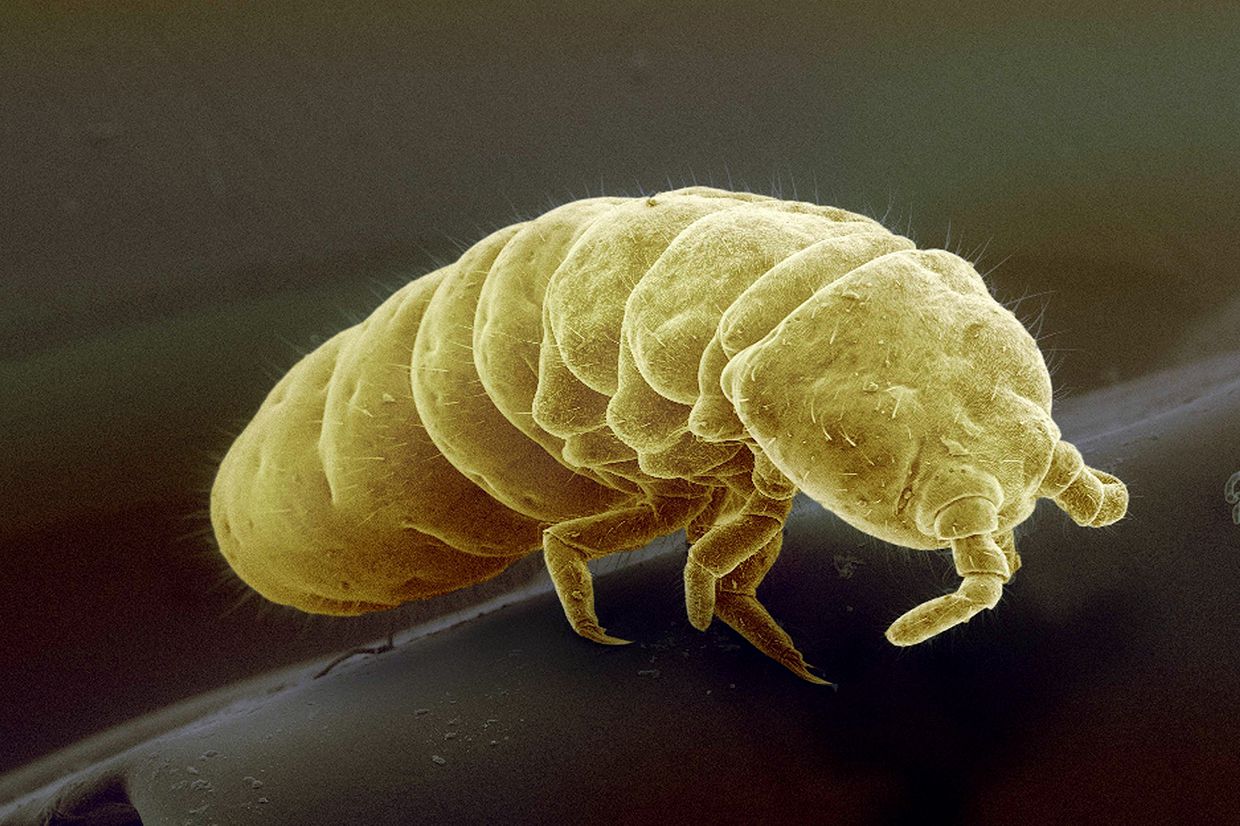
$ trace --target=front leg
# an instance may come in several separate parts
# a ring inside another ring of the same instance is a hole
[[[549,527],[543,533],[545,562],[569,623],[579,635],[599,643],[617,645],[632,642],[608,635],[600,625],[595,611],[592,578],[587,561],[616,552],[635,549],[681,528],[709,504],[709,499],[666,498],[605,513],[568,520]]]
[[[971,618],[982,610],[992,608],[998,603],[1005,583],[1010,580],[1013,570],[1009,559],[1019,567],[1019,559],[1013,546],[1009,551],[996,542],[997,538],[1010,545],[1010,530],[1007,537],[1000,534],[979,534],[951,540],[957,572],[961,575],[963,581],[956,592],[925,602],[902,615],[886,630],[886,638],[893,644],[899,646],[915,645]]]

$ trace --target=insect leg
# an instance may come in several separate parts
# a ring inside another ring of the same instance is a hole
[[[775,562],[782,547],[783,533],[777,533],[762,547],[719,581],[714,612],[728,625],[764,654],[780,663],[801,678],[816,684],[835,685],[811,673],[810,666],[795,646],[789,635],[782,629],[756,597],[756,589]]]
[[[781,531],[791,507],[792,499],[773,499],[755,492],[745,504],[742,512],[723,524],[712,527],[703,537],[690,548],[684,574],[687,614],[692,625],[700,630],[707,629],[714,613],[716,584],[721,577],[732,571],[743,561],[753,555]]]
[[[982,610],[995,607],[1001,597],[1003,585],[1011,578],[1011,572],[1005,551],[991,534],[978,534],[951,540],[957,570],[963,581],[956,592],[925,602],[902,615],[887,630],[886,637],[894,645],[907,646],[919,643],[971,618]]]
[[[709,499],[703,498],[667,498],[610,512],[568,520],[549,527],[543,533],[545,562],[569,623],[579,635],[603,644],[624,644],[632,642],[607,635],[600,625],[595,611],[592,577],[587,565],[588,560],[617,552],[638,548],[655,539],[680,529],[709,504]]]
[[[718,487],[713,490],[711,501],[705,509],[691,520],[685,529],[687,543],[691,545],[699,541],[707,534],[723,511],[732,492],[729,487]]]

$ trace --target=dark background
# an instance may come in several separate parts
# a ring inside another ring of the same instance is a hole
[[[213,463],[297,355],[363,315],[396,285],[447,260],[491,229],[586,194],[629,194],[699,182],[818,200],[880,217],[924,246],[946,246],[976,260],[996,293],[1040,336],[1062,399],[1240,345],[1240,141],[1240,10],[1232,4],[947,3],[917,12],[877,3],[617,3],[607,4],[350,4],[211,4],[211,10],[129,4],[6,4],[0,13],[0,480],[7,504],[0,524],[0,772],[117,722],[262,670],[342,647],[467,598],[359,620],[324,620],[243,600],[202,532]]]

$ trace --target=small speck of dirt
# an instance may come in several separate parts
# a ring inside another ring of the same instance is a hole
[[[842,579],[849,579],[855,574],[857,567],[864,564],[864,560],[851,555],[840,555],[836,554],[833,559],[834,565],[837,571],[838,576]]]

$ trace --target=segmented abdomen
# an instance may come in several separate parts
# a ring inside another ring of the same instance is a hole
[[[815,290],[875,256],[914,247],[872,220],[839,209],[704,188],[693,188],[642,198],[601,198],[572,202],[531,221],[497,231],[468,250],[433,296],[412,352],[414,395],[432,440],[454,466],[506,506],[548,523],[610,510],[626,497],[676,494],[686,482],[709,483],[752,466],[741,424],[718,381],[727,358],[761,338]]]
[[[914,246],[868,218],[830,207],[697,187],[646,197],[574,201],[529,221],[498,230],[469,248],[458,261],[409,284],[385,301],[366,321],[339,334],[290,370],[231,449],[213,488],[212,516],[223,552],[246,581],[277,602],[293,602],[285,590],[294,568],[321,602],[308,609],[344,613],[351,599],[361,611],[473,584],[541,546],[542,528],[568,519],[615,510],[629,501],[692,495],[735,478],[779,485],[778,475],[749,438],[719,380],[731,357],[762,338],[819,288],[875,257]]]

